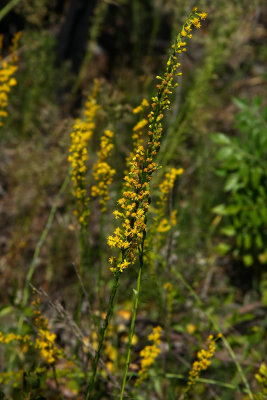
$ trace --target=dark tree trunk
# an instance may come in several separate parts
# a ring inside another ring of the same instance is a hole
[[[58,35],[57,58],[58,67],[65,60],[70,60],[73,72],[78,72],[86,50],[86,45],[93,12],[97,0],[71,0],[67,13],[65,21],[60,30]]]

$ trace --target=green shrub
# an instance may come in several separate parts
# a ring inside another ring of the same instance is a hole
[[[261,264],[267,264],[267,249],[266,245],[267,235],[267,108],[262,106],[262,98],[256,97],[250,104],[240,99],[234,99],[234,102],[239,109],[236,119],[236,127],[238,134],[234,137],[230,137],[222,133],[213,134],[213,141],[220,146],[215,156],[219,164],[216,173],[224,181],[223,188],[226,195],[222,203],[213,208],[213,212],[221,217],[223,225],[219,231],[229,239],[219,244],[217,248],[220,254],[231,253],[232,257],[242,262],[244,266],[258,269]]]

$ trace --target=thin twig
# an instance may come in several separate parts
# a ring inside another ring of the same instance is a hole
[[[0,11],[0,22],[12,9],[13,8],[22,0],[12,0],[4,6]]]

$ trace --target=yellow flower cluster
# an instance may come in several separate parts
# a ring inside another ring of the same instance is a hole
[[[8,371],[6,372],[4,371],[0,373],[0,385],[4,385],[12,383],[13,388],[14,387],[17,387],[19,382],[21,382],[24,371],[22,369],[18,371]]]
[[[151,110],[146,119],[141,120],[137,127],[141,129],[147,125],[148,131],[148,140],[146,149],[140,142],[129,162],[129,170],[125,177],[125,182],[123,194],[118,203],[121,210],[116,210],[114,213],[116,217],[121,219],[121,227],[116,228],[114,234],[108,238],[108,242],[109,246],[118,248],[121,252],[121,257],[118,262],[113,256],[110,260],[112,264],[111,270],[116,273],[121,272],[130,265],[133,264],[136,258],[135,254],[138,247],[143,245],[146,231],[146,217],[150,202],[149,189],[149,183],[154,172],[157,168],[155,160],[160,147],[160,143],[162,132],[162,122],[165,110],[170,108],[170,102],[169,97],[172,92],[171,89],[178,85],[173,83],[174,75],[182,75],[176,71],[180,64],[177,61],[177,55],[185,50],[186,42],[182,41],[180,33],[173,46],[173,50],[168,60],[166,70],[163,77],[156,77],[161,80],[161,84],[157,85],[157,95],[152,98]],[[192,26],[194,18],[200,18],[194,9],[190,14],[183,27]]]
[[[100,203],[102,207],[102,212],[106,212],[106,205],[109,198],[108,193],[108,186],[112,183],[113,177],[116,171],[109,166],[108,162],[107,162],[114,147],[112,140],[114,133],[109,130],[105,130],[104,134],[100,140],[100,150],[97,154],[98,158],[97,162],[93,165],[93,175],[96,185],[93,185],[91,189],[91,196],[94,197],[100,196]]]
[[[177,225],[177,210],[173,210],[171,213],[171,226],[173,227]]]
[[[168,221],[167,218],[163,218],[160,222],[157,228],[157,231],[160,233],[164,233],[170,230],[171,228],[171,226]]]
[[[47,362],[50,364],[55,362],[55,360],[59,358],[63,353],[55,346],[56,335],[50,332],[49,327],[45,330],[41,329],[38,332],[38,337],[34,343],[28,334],[23,336],[19,334],[10,333],[5,335],[0,331],[0,343],[7,344],[11,343],[15,341],[19,341],[23,346],[22,350],[23,352],[27,351],[29,347],[33,348],[38,349],[45,360]]]
[[[188,392],[192,386],[196,383],[196,379],[198,379],[201,371],[203,371],[207,369],[211,363],[211,359],[214,355],[216,347],[215,348],[215,343],[222,335],[220,334],[219,333],[215,339],[213,335],[209,335],[208,339],[207,340],[207,344],[208,350],[202,349],[197,353],[197,356],[198,360],[194,361],[192,368],[189,373],[189,378],[185,392]]]
[[[59,349],[57,347],[55,343],[56,337],[55,333],[51,333],[48,323],[47,319],[43,317],[39,309],[40,303],[40,299],[37,299],[32,302],[34,309],[35,320],[35,324],[38,330],[38,337],[35,342],[35,348],[39,350],[42,356],[48,364],[52,364],[59,358],[63,357],[63,352]]]
[[[126,160],[126,164],[128,168],[129,167],[131,161],[139,146],[143,144],[144,137],[143,139],[144,129],[148,123],[147,119],[143,118],[143,119],[139,120],[133,128],[132,140],[133,144],[133,148]],[[139,114],[145,111],[145,110],[149,105],[148,101],[144,98],[141,103],[140,105],[133,109],[133,114]]]
[[[96,80],[92,93],[89,97],[85,105],[84,120],[81,119],[77,119],[74,125],[71,135],[71,145],[69,151],[69,155],[68,159],[72,166],[72,179],[74,187],[74,196],[76,199],[76,209],[74,213],[77,217],[80,224],[84,226],[87,226],[90,213],[89,208],[89,198],[87,194],[87,189],[88,183],[86,178],[88,155],[88,143],[93,133],[95,127],[94,118],[99,107],[96,102],[96,95],[97,97],[99,83]]]
[[[263,363],[260,365],[259,372],[255,374],[255,377],[257,381],[261,385],[262,389],[262,393],[263,395],[267,395],[267,368],[266,364]]]
[[[207,13],[205,12],[198,13],[197,11],[197,7],[194,7],[192,11],[194,14],[195,12],[195,17],[191,18],[183,29],[181,33],[182,38],[183,37],[187,36],[190,38],[192,37],[192,33],[191,35],[190,33],[192,29],[192,24],[195,28],[199,29],[201,26],[200,20],[205,20],[207,16]]]
[[[177,210],[172,211],[169,219],[164,217],[166,204],[168,204],[168,199],[172,189],[173,189],[175,181],[177,176],[181,175],[183,172],[182,168],[177,169],[173,168],[166,173],[163,182],[159,185],[160,193],[160,197],[158,203],[157,201],[157,206],[153,223],[150,230],[152,239],[155,238],[157,233],[161,234],[162,237],[160,241],[157,236],[157,242],[159,245],[164,238],[164,233],[168,232],[171,228],[177,224],[176,216]]]
[[[163,182],[159,185],[160,193],[161,191],[160,199],[157,204],[160,209],[164,208],[167,202],[168,198],[169,195],[174,186],[175,181],[177,176],[181,175],[184,171],[183,168],[175,169],[177,168],[171,168],[171,170],[165,174],[165,176]]]
[[[29,335],[25,335],[23,336],[19,334],[17,335],[13,333],[6,334],[6,335],[1,332],[0,330],[0,343],[7,344],[8,344],[14,341],[19,341],[23,343],[27,343],[30,339]]]
[[[109,236],[108,243],[110,247],[115,247],[121,250],[122,259],[116,266],[115,261],[116,261],[115,257],[110,257],[110,263],[112,264],[111,271],[114,272],[119,271],[121,272],[135,261],[135,251],[142,239],[146,226],[145,220],[149,204],[148,199],[149,192],[148,187],[149,183],[146,179],[143,183],[140,183],[141,165],[144,161],[145,151],[144,147],[140,144],[133,155],[129,163],[129,171],[125,178],[123,195],[118,201],[121,211],[116,210],[114,213],[115,217],[122,219],[122,226],[115,229],[113,236]],[[155,163],[153,163],[151,158],[151,162],[145,172],[147,177],[151,175],[155,168]]]
[[[166,173],[163,182],[159,185],[160,193],[161,193],[159,201],[157,202],[157,206],[156,213],[153,225],[151,229],[154,233],[155,229],[159,233],[164,233],[170,230],[172,226],[175,226],[177,222],[176,218],[177,210],[172,211],[170,221],[167,220],[167,218],[163,218],[165,211],[166,204],[168,203],[168,199],[172,189],[173,189],[175,181],[177,176],[181,175],[184,171],[183,168],[175,169],[177,168],[173,168],[168,172]]]
[[[135,383],[135,386],[139,386],[142,382],[144,380],[148,377],[148,372],[150,367],[154,364],[155,360],[160,353],[160,349],[162,329],[159,325],[153,329],[152,333],[148,336],[148,340],[152,341],[152,345],[150,345],[146,346],[142,351],[141,349],[140,356],[142,357],[141,362],[141,367],[139,371],[138,372],[138,378]]]
[[[16,52],[21,34],[21,31],[15,34],[12,40],[12,44],[10,48],[10,55],[5,61],[1,61],[2,57],[1,55],[2,51],[3,37],[1,34],[0,39],[0,126],[4,125],[3,124],[2,118],[6,118],[8,114],[6,110],[8,104],[8,93],[10,93],[12,87],[17,84],[16,78],[15,80],[14,75],[18,68],[17,65],[18,58]]]
[[[158,257],[154,255],[159,254],[159,250],[166,237],[166,233],[173,227],[177,225],[177,217],[176,219],[177,210],[172,210],[170,218],[164,217],[166,205],[168,204],[168,200],[170,193],[174,186],[175,180],[178,175],[182,174],[183,170],[182,168],[178,169],[173,168],[168,172],[166,173],[163,182],[159,185],[160,193],[160,197],[157,203],[157,207],[155,211],[155,216],[152,224],[150,228],[149,240],[146,241],[145,246],[146,251],[145,254],[146,262],[149,266],[152,272],[154,269],[154,260]]]
[[[141,113],[144,109],[144,108],[149,106],[149,101],[148,103],[147,99],[144,98],[141,103],[140,105],[133,109],[133,113],[136,114]]]
[[[53,364],[62,354],[60,350],[56,347],[55,341],[56,339],[56,335],[50,332],[49,328],[46,329],[48,330],[44,330],[40,329],[38,332],[38,336],[39,336],[36,340],[35,346],[40,352],[45,361],[49,364]]]

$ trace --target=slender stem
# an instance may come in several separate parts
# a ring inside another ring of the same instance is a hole
[[[79,274],[82,280],[86,271],[89,270],[90,263],[91,257],[91,251],[89,237],[89,231],[87,226],[80,226],[79,237],[80,254],[79,261]],[[84,294],[82,290],[81,292],[79,287],[78,289],[78,293],[77,308],[75,314],[75,321],[79,327],[80,324],[81,318],[81,310],[82,302]],[[90,299],[88,296],[88,300],[90,303]]]
[[[143,240],[139,257],[139,271],[137,281],[137,285],[135,293],[134,291],[132,316],[129,336],[125,367],[124,366],[124,371],[122,384],[120,396],[120,400],[124,399],[123,398],[126,382],[128,370],[129,367],[132,348],[132,341],[134,333],[136,317],[140,295],[141,280],[143,265],[144,242],[144,238]]]
[[[22,0],[12,0],[2,8],[0,12],[0,22],[12,9],[13,8]]]
[[[184,278],[181,273],[174,268],[172,268],[172,271],[175,275],[184,285],[189,291],[195,299],[198,304],[202,307],[202,310],[213,326],[214,328],[217,332],[222,334],[222,340],[234,362],[238,371],[245,386],[250,400],[254,400],[254,398],[253,393],[252,393],[248,382],[240,364],[230,344],[224,335],[223,335],[219,326],[212,316],[204,309],[204,305],[201,299],[200,298],[191,286]]]
[[[114,276],[113,286],[112,289],[110,297],[108,310],[102,327],[99,334],[99,338],[98,347],[93,361],[92,370],[92,374],[87,390],[86,396],[86,400],[90,400],[92,392],[94,388],[97,369],[98,364],[100,357],[105,336],[106,331],[108,327],[110,318],[111,318],[113,312],[114,302],[115,297],[119,286],[119,282],[120,272],[117,272]]]
[[[100,223],[99,242],[99,264],[98,269],[97,286],[98,304],[98,308],[99,312],[100,312],[102,308],[101,295],[101,282],[102,278],[103,262],[103,256],[104,232],[104,214],[105,213],[101,212]]]

